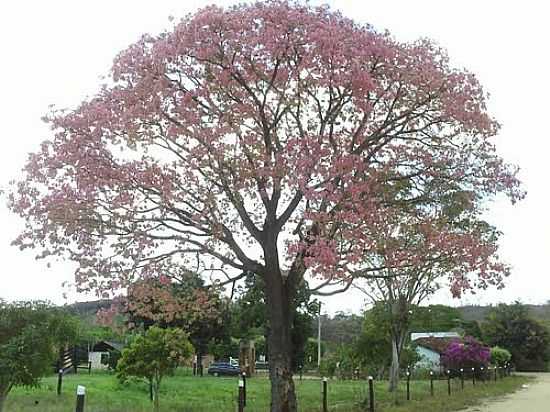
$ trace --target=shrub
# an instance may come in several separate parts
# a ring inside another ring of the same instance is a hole
[[[447,369],[456,370],[463,368],[467,369],[472,367],[476,368],[485,367],[488,365],[490,358],[490,349],[482,344],[473,337],[465,337],[464,340],[457,339],[452,341],[447,347],[442,356],[442,360],[443,364]]]
[[[145,334],[136,338],[131,344],[122,351],[122,355],[117,365],[117,376],[122,383],[132,376],[140,378],[145,378],[151,386],[154,400],[154,411],[159,412],[159,391],[160,385],[164,377],[173,374],[176,368],[182,364],[184,360],[192,354],[193,349],[188,339],[188,335],[179,329],[163,329],[153,326],[147,330]]]
[[[337,367],[337,361],[338,363],[337,357],[333,356],[329,356],[322,359],[320,365],[320,369],[319,371],[321,376],[332,378],[335,375]]]
[[[491,363],[494,365],[499,366],[503,366],[510,361],[512,356],[510,352],[506,349],[496,346],[492,348],[491,349],[491,354],[490,352],[491,359]]]

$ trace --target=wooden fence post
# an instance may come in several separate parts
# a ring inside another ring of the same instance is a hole
[[[324,412],[328,412],[328,408],[327,389],[327,379],[328,378],[324,377],[322,383],[322,411]]]
[[[244,412],[244,383],[242,379],[239,379],[238,386],[238,411],[240,412]]]
[[[84,412],[85,394],[85,387],[78,384],[77,389],[76,412]]]
[[[57,395],[61,395],[62,385],[63,373],[63,369],[59,369],[58,374],[57,391]]]
[[[406,383],[406,398],[408,402],[410,399],[410,373],[408,369],[406,373],[407,378]]]
[[[246,372],[242,372],[243,388],[243,406],[246,407],[247,400],[247,385],[246,376]]]
[[[375,411],[374,400],[374,390],[373,377],[371,376],[370,375],[368,379],[369,383],[369,412],[373,412]]]

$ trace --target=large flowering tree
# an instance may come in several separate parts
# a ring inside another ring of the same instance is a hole
[[[394,391],[398,387],[400,356],[409,333],[412,309],[422,303],[438,290],[449,285],[454,297],[458,297],[466,290],[484,289],[490,286],[503,287],[503,279],[509,272],[509,268],[498,260],[497,251],[498,230],[478,218],[479,212],[471,205],[470,200],[462,202],[455,198],[450,199],[438,198],[436,203],[430,201],[422,202],[423,213],[429,213],[434,217],[427,231],[423,223],[408,218],[404,224],[405,216],[400,216],[401,220],[390,238],[381,243],[377,253],[370,254],[369,260],[376,262],[382,268],[378,273],[355,286],[364,291],[373,303],[381,303],[385,310],[389,320],[388,331],[390,337],[392,358],[389,376],[389,390]],[[388,263],[388,256],[400,253],[410,256],[403,264],[396,266]],[[438,227],[445,227],[445,234],[435,231]],[[407,211],[408,216],[414,215],[413,211]],[[433,240],[443,235],[444,240]],[[465,199],[462,192],[460,198]]]
[[[451,67],[445,51],[426,40],[403,44],[367,25],[358,24],[329,9],[276,0],[229,8],[207,7],[181,20],[171,31],[142,38],[116,57],[109,82],[91,99],[70,111],[55,111],[47,117],[53,134],[30,159],[11,199],[11,207],[28,221],[16,244],[37,247],[43,256],[62,255],[79,263],[76,279],[81,289],[117,293],[139,278],[166,276],[176,282],[182,270],[197,270],[222,285],[253,273],[264,281],[270,326],[269,351],[273,412],[297,410],[291,370],[291,325],[295,292],[304,276],[317,281],[312,292],[333,293],[347,289],[355,278],[377,275],[381,269],[411,267],[424,253],[419,248],[390,247],[399,227],[415,222],[430,249],[451,247],[466,248],[472,275],[495,276],[499,268],[490,269],[481,239],[472,231],[458,240],[452,225],[440,220],[435,209],[425,204],[437,204],[440,197],[466,192],[470,210],[478,210],[482,199],[502,192],[513,200],[522,196],[514,171],[497,156],[492,142],[499,126],[486,112],[484,91],[472,73]],[[449,272],[454,289],[469,287],[456,272]],[[385,250],[383,263],[378,257],[381,247]]]

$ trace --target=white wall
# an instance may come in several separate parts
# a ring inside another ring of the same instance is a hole
[[[416,348],[417,353],[421,356],[421,360],[417,362],[416,367],[418,367],[430,369],[435,372],[439,372],[440,368],[440,355],[436,352],[418,345]]]
[[[89,352],[88,355],[88,361],[91,362],[91,368],[94,369],[107,369],[109,365],[105,365],[101,363],[101,356],[106,353],[108,357],[109,356],[109,352]]]

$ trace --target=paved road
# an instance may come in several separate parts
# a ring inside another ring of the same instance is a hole
[[[543,374],[529,374],[537,379],[528,383],[526,388],[521,389],[515,393],[497,400],[491,400],[486,403],[463,411],[464,412],[550,412],[550,373]]]

